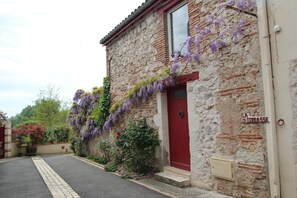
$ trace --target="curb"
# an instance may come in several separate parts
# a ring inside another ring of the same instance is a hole
[[[29,157],[27,156],[24,156],[20,157],[13,157],[0,159],[0,164],[3,163],[4,163],[17,160]]]

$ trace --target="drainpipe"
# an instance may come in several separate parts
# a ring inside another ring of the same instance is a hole
[[[259,37],[261,53],[261,59],[263,82],[264,97],[265,109],[265,113],[269,118],[269,123],[265,124],[266,133],[268,165],[269,182],[270,192],[270,196],[275,198],[279,198],[280,196],[279,168],[278,151],[277,132],[276,127],[276,123],[275,106],[273,85],[272,70],[272,63],[270,41],[269,28],[267,6],[267,0],[257,0],[258,18],[259,33]]]

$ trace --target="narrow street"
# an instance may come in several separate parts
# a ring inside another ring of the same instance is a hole
[[[23,197],[36,197],[40,198],[47,197],[102,197],[107,198],[126,197],[159,198],[157,197],[168,197],[166,196],[137,184],[128,180],[122,179],[115,175],[104,171],[96,167],[81,161],[69,155],[50,155],[46,156],[43,156],[16,158],[14,160],[0,161],[0,197]]]

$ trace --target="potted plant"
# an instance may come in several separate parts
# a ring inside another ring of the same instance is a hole
[[[30,136],[29,135],[24,137],[24,142],[26,145],[26,152],[28,156],[33,156],[35,155],[37,150],[37,146],[36,145],[32,145],[32,141]]]
[[[13,133],[19,141],[19,145],[20,144],[24,143],[26,145],[27,155],[35,155],[37,150],[37,143],[42,139],[42,135],[45,131],[44,127],[42,125],[34,123],[26,123],[21,125],[12,131],[14,132]]]

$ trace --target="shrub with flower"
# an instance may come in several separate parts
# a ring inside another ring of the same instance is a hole
[[[116,135],[116,139],[122,134],[120,133],[122,132],[118,131],[114,134]]]
[[[124,170],[138,174],[147,174],[153,171],[156,167],[154,155],[155,153],[155,147],[159,144],[158,135],[154,133],[154,129],[149,126],[144,118],[139,120],[133,121],[131,119],[127,127],[127,128],[121,130],[115,133],[116,137],[115,143],[117,147],[122,153],[122,161]]]
[[[20,142],[20,144],[25,143],[29,146],[37,144],[42,138],[42,134],[45,133],[45,129],[43,125],[39,124],[29,123],[25,123],[14,129],[13,129],[12,133]]]

